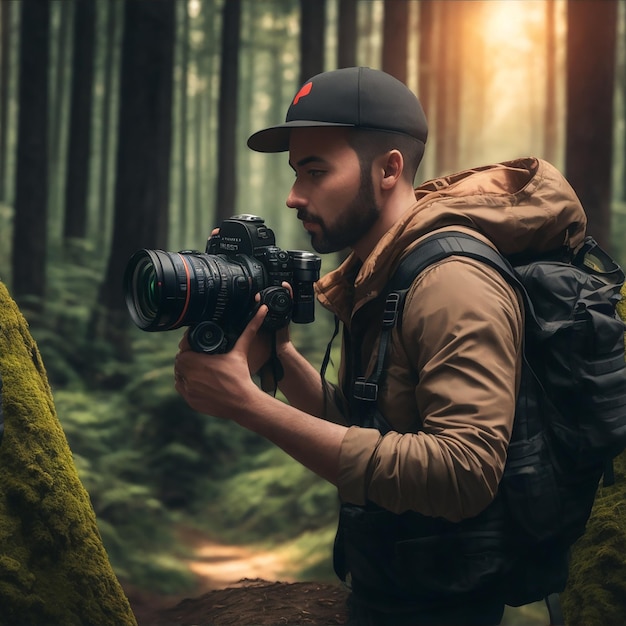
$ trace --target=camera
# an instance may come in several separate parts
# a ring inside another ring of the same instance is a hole
[[[229,351],[261,304],[268,305],[268,313],[262,326],[270,331],[280,329],[292,321],[303,324],[314,321],[314,284],[319,278],[321,259],[314,253],[298,250],[284,250],[276,246],[274,232],[265,225],[264,218],[243,213],[224,220],[219,228],[219,232],[208,239],[205,253],[188,249],[178,252],[143,249],[132,254],[124,273],[124,292],[126,305],[134,323],[144,331],[166,331],[189,325],[188,339],[193,350],[206,353],[223,353]],[[293,296],[281,285],[284,281],[291,285]],[[260,303],[255,302],[256,293],[260,293]]]

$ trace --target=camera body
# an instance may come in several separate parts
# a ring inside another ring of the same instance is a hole
[[[126,304],[132,319],[138,327],[146,331],[164,331],[186,326],[191,327],[188,336],[192,350],[208,353],[223,353],[229,350],[262,303],[269,307],[263,327],[270,330],[282,328],[290,322],[307,323],[314,321],[314,284],[319,278],[321,259],[313,253],[299,250],[284,250],[276,246],[274,233],[260,216],[241,214],[222,221],[218,233],[209,238],[205,252],[186,250],[175,253],[158,250],[140,250],[131,257],[124,273],[124,288]],[[285,282],[290,284],[293,296],[281,285]],[[256,293],[260,293],[260,303],[255,301]]]

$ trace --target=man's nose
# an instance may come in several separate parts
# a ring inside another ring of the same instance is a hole
[[[303,194],[298,191],[297,184],[297,180],[291,188],[286,200],[286,205],[290,208],[300,208],[306,206],[306,200],[303,195]]]

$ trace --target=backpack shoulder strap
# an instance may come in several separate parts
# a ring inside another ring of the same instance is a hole
[[[460,255],[475,259],[485,263],[498,270],[509,283],[517,287],[522,288],[511,265],[498,251],[482,241],[466,233],[457,231],[443,231],[431,235],[409,252],[397,268],[390,282],[389,291],[407,289],[421,272],[434,263],[453,255]]]
[[[401,318],[407,291],[421,272],[434,263],[450,256],[459,255],[476,259],[493,267],[511,284],[521,291],[532,315],[532,306],[523,286],[518,279],[508,261],[489,245],[471,235],[457,231],[441,231],[426,238],[407,254],[393,274],[385,291],[386,296],[377,361],[373,373],[369,378],[359,377],[353,383],[353,400],[358,404],[354,406],[361,416],[362,425],[377,427],[383,433],[390,430],[390,426],[376,408],[379,387],[384,377],[386,354],[393,328]]]
[[[429,266],[450,256],[463,256],[477,260],[490,266],[499,272],[504,279],[521,294],[527,318],[535,319],[535,312],[531,299],[510,262],[498,251],[478,238],[464,232],[456,231],[440,231],[428,237],[409,252],[401,262],[390,281],[388,288],[388,293],[396,291],[401,294],[400,310],[402,309],[406,292],[417,276]]]

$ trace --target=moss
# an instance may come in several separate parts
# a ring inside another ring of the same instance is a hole
[[[626,610],[626,453],[622,453],[615,461],[615,485],[601,488],[597,496],[585,535],[576,544],[573,550],[568,585],[562,597],[563,608],[568,626],[616,626],[624,623]]]
[[[562,597],[563,608],[568,626],[617,626],[624,623],[626,610],[626,451],[615,459],[615,485],[601,488],[597,496],[585,535],[576,544],[573,550],[568,585]],[[623,299],[618,305],[618,313],[626,321],[626,284],[621,291]]]
[[[116,626],[137,625],[129,603],[111,567],[97,528],[95,515],[88,495],[79,479],[68,444],[57,417],[51,391],[39,351],[29,332],[27,324],[5,287],[0,281],[0,375],[3,381],[2,402],[4,417],[4,432],[0,448],[0,625],[29,624],[46,624]]]

